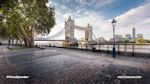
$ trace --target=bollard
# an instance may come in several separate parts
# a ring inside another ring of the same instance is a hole
[[[113,56],[115,59],[116,56],[116,52],[115,54],[116,51],[114,47],[113,49]]]
[[[120,45],[118,43],[118,55],[120,55]]]
[[[124,51],[126,57],[126,43],[124,46]]]
[[[133,43],[132,50],[132,54],[134,57],[134,51],[135,47]]]
[[[99,51],[101,51],[100,48],[100,44],[99,47]]]
[[[87,44],[86,46],[86,52],[87,50]]]
[[[92,44],[92,51],[94,52],[96,50],[95,47],[94,48]]]
[[[107,44],[107,53],[109,53],[109,44]]]

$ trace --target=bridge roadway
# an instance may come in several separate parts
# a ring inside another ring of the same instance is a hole
[[[84,51],[66,49],[58,48],[48,48],[44,49],[32,48],[20,50],[9,50],[4,46],[0,46],[0,77],[0,84],[150,84],[150,59],[146,58],[133,57],[117,56],[116,58],[112,58],[110,54],[95,53]],[[31,77],[28,79],[6,79],[7,74],[8,75],[23,75]],[[117,76],[123,76],[142,76],[142,78],[140,79],[118,79]]]

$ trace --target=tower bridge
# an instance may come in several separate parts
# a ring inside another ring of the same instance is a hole
[[[85,31],[85,41],[92,41],[93,40],[92,37],[92,26],[89,24],[85,27],[76,26],[75,23],[76,22],[72,19],[71,19],[70,15],[67,21],[65,21],[65,38],[68,39],[74,39],[74,31],[75,29]]]
[[[91,25],[89,23],[87,26],[83,27],[75,25],[75,21],[69,16],[67,20],[65,20],[65,28],[62,28],[60,31],[53,35],[49,37],[45,38],[36,38],[35,41],[68,41],[70,44],[78,42],[77,41],[75,37],[74,38],[75,32],[74,34],[75,30],[85,31],[83,32],[85,32],[85,36],[84,37],[86,38],[84,38],[86,42],[94,41],[93,40],[94,34],[93,33],[93,29]],[[57,39],[57,38],[62,36],[63,35],[65,34],[65,39]]]

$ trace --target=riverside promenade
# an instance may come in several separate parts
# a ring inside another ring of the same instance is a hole
[[[150,59],[148,58],[135,57],[121,56],[117,55],[116,58],[112,58],[111,54],[107,54],[101,53],[84,51],[69,49],[58,48],[54,48],[52,47],[43,49],[35,48],[31,48],[19,50],[8,50],[6,47],[8,46],[0,46],[0,84],[150,84]],[[29,76],[29,78],[27,79],[9,79],[5,77],[9,75],[14,76]],[[131,78],[122,79],[124,78],[118,78],[118,76],[140,76],[142,77],[137,79]]]

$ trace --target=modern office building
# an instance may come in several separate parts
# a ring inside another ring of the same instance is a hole
[[[135,28],[132,28],[132,42],[135,42],[136,38],[136,32]]]
[[[135,42],[137,38],[143,38],[143,34],[137,34],[137,35],[136,37],[136,32],[135,28],[132,28],[132,37],[131,34],[126,34],[125,37],[121,35],[115,35],[115,41],[118,42],[125,42],[125,40],[128,40],[130,42]],[[113,42],[113,38],[109,38],[111,39],[108,41]]]
[[[121,35],[115,35],[115,41],[118,42],[123,42],[124,40],[123,36]]]
[[[134,27],[132,30],[132,38],[135,39],[136,37],[136,31]]]
[[[125,40],[129,40],[130,42],[131,38],[131,34],[126,34],[125,36]]]
[[[143,38],[143,34],[137,34],[137,38]]]

